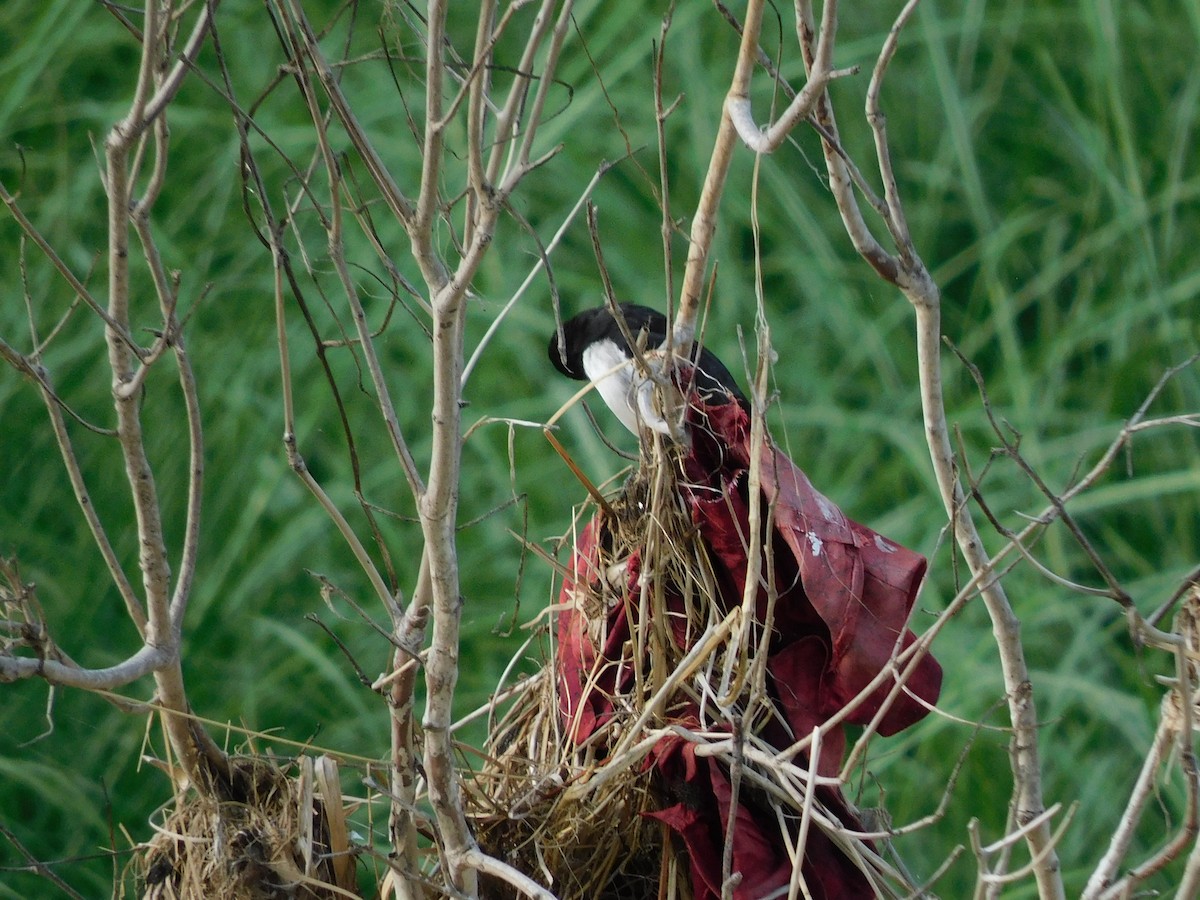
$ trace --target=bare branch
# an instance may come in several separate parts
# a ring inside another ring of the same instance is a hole
[[[549,92],[554,83],[553,73],[556,71],[560,54],[571,26],[574,4],[573,0],[565,0],[559,13],[546,55],[546,59],[536,95],[527,117],[527,122],[517,159],[517,167],[521,170],[527,170],[537,164],[531,158],[531,151],[545,112],[545,106]],[[547,2],[539,14],[539,20],[543,15],[548,19],[554,3]]]
[[[404,195],[396,184],[383,160],[359,123],[341,89],[335,74],[320,50],[316,36],[299,3],[288,0],[291,16],[299,27],[303,38],[303,50],[307,55],[330,100],[334,112],[355,148],[366,165],[374,183],[379,186],[384,200],[394,215],[407,226],[414,219],[415,211],[409,199]]]
[[[737,138],[727,102],[722,110],[710,160],[690,231],[688,253],[676,316],[672,327],[671,346],[678,357],[687,358],[694,341],[709,251],[717,223],[717,213]],[[758,29],[761,25],[762,2],[752,2],[749,9],[758,17],[752,28],[748,23],[743,33],[735,70],[727,97],[737,97],[746,93],[756,57]]]
[[[160,121],[163,113],[182,85],[186,76],[192,68],[195,60],[206,38],[220,0],[204,0],[201,11],[179,58],[165,76],[157,79],[154,95],[146,102],[144,111],[140,115],[141,127]],[[152,195],[147,204],[154,202]]]
[[[815,126],[821,135],[830,188],[848,234],[857,252],[889,283],[895,283],[897,276],[897,263],[878,242],[863,218],[854,193],[855,183],[866,183],[847,153],[842,149],[833,106],[826,91],[815,104],[814,115]],[[811,75],[816,64],[814,44],[816,31],[810,0],[804,0],[798,7],[798,26],[802,54],[806,71]],[[876,209],[886,216],[888,209],[881,203],[876,203]]]
[[[542,887],[530,878],[511,866],[473,849],[466,854],[465,861],[478,871],[506,882],[526,896],[540,900],[555,900],[555,895]]]
[[[1050,822],[1043,812],[1036,711],[1031,681],[1020,638],[1020,624],[998,579],[991,579],[992,568],[966,502],[950,442],[944,405],[940,356],[940,293],[911,242],[893,169],[884,116],[880,107],[883,80],[898,45],[898,37],[916,9],[916,0],[909,0],[897,17],[876,61],[866,98],[866,116],[874,134],[876,163],[884,186],[885,223],[899,254],[891,257],[871,234],[859,211],[852,189],[853,179],[841,153],[836,150],[837,130],[827,92],[816,106],[816,118],[828,136],[823,141],[831,186],[847,232],[859,253],[885,279],[900,288],[915,310],[921,399],[926,438],[945,510],[974,579],[981,582],[983,598],[989,613],[1000,654],[1012,723],[1013,806],[1016,823],[1027,838],[1042,900],[1065,897]],[[798,3],[799,36],[808,72],[820,72],[821,43],[815,39],[810,5]]]
[[[445,33],[446,0],[430,0],[426,14],[425,123],[420,188],[413,218],[408,224],[413,254],[428,285],[435,291],[439,290],[447,279],[447,272],[432,243],[434,216],[440,201],[439,175],[441,170],[443,133],[446,125],[442,118],[443,102],[443,60]]]
[[[17,851],[27,862],[28,870],[36,873],[47,880],[65,895],[76,900],[84,900],[84,897],[58,876],[51,867],[42,862],[31,852],[24,845],[11,830],[3,825],[0,825],[0,834],[10,842]]]
[[[145,451],[139,397],[126,395],[122,388],[134,378],[133,355],[119,334],[128,331],[131,312],[129,265],[129,223],[133,204],[129,152],[135,138],[153,121],[146,116],[150,94],[160,74],[159,64],[164,53],[166,24],[158,0],[146,0],[144,12],[145,30],[137,85],[128,114],[114,125],[105,142],[105,184],[108,200],[109,317],[120,330],[106,329],[109,364],[112,371],[117,430],[136,516],[139,541],[139,559],[146,605],[146,645],[137,658],[156,660],[155,681],[166,727],[184,770],[195,778],[201,774],[202,760],[216,762],[222,755],[202,728],[195,728],[181,715],[189,709],[180,668],[178,622],[172,618],[169,563],[163,533],[162,515],[152,469]],[[164,114],[160,108],[154,115],[155,121]],[[143,205],[138,214],[145,215],[149,208]],[[182,610],[183,598],[178,597],[178,607]]]
[[[43,679],[52,684],[91,690],[110,690],[126,686],[147,675],[154,674],[177,663],[177,654],[174,648],[162,649],[146,644],[126,660],[113,666],[97,669],[88,669],[56,660],[0,655],[0,682],[7,682],[34,677]]]
[[[738,86],[737,94],[732,89],[726,101],[729,114],[740,138],[755,153],[771,153],[781,145],[795,127],[813,113],[814,107],[832,79],[857,73],[857,67],[835,71],[831,64],[837,25],[837,0],[826,0],[822,12],[820,31],[804,88],[792,98],[788,106],[778,120],[764,131],[754,121],[749,91],[749,82]],[[763,4],[752,3],[748,6],[743,38],[753,31],[754,49],[757,53],[757,36],[761,28]]]
[[[126,326],[114,320],[106,309],[92,294],[61,258],[55,250],[24,214],[14,196],[0,182],[0,198],[25,234],[51,263],[80,299],[84,302],[103,320],[105,324],[126,346],[135,355],[141,356],[144,352],[129,334]]]
[[[1172,695],[1163,697],[1163,710],[1153,743],[1144,761],[1123,815],[1110,840],[1108,848],[1090,877],[1081,897],[1087,900],[1094,900],[1113,882],[1118,868],[1129,852],[1136,828],[1146,804],[1153,798],[1155,789],[1155,776],[1160,766],[1169,756],[1178,738],[1177,730],[1168,723],[1168,717],[1165,713],[1167,704],[1172,703]]]
[[[64,465],[81,511],[108,569],[111,578],[122,598],[127,612],[142,638],[147,638],[147,618],[143,607],[118,559],[89,494],[74,448],[58,405],[44,387],[43,396],[46,408],[63,460]]]

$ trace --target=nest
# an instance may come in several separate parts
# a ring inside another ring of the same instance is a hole
[[[607,666],[627,666],[636,688],[631,692],[608,696],[617,712],[581,746],[568,737],[561,720],[559,689],[550,667],[519,685],[515,699],[489,732],[485,764],[467,785],[477,838],[482,849],[547,885],[561,898],[628,900],[659,896],[660,879],[673,871],[678,876],[678,862],[660,824],[641,815],[662,805],[661,786],[639,767],[643,757],[633,736],[646,734],[646,724],[636,725],[640,714],[684,654],[670,634],[663,590],[650,590],[646,597],[629,597],[620,590],[631,555],[656,546],[656,570],[669,574],[654,582],[690,585],[689,606],[698,614],[715,608],[705,552],[671,484],[645,477],[644,472],[673,472],[672,467],[644,466],[634,474],[603,516],[596,563],[604,576],[597,584],[578,583],[574,598],[594,646],[604,646],[608,616],[617,603],[649,603],[648,614],[637,618],[655,624],[640,634],[644,646],[627,644],[620,660],[606,662]],[[517,897],[510,886],[491,880],[488,896]],[[611,755],[613,747],[633,743],[633,752]]]
[[[720,897],[726,884],[740,897],[789,890],[796,896],[909,896],[918,890],[900,869],[885,862],[836,778],[844,746],[841,725],[830,726],[825,759],[820,756],[826,729],[796,733],[797,705],[807,702],[802,689],[778,680],[771,660],[808,645],[806,633],[830,635],[816,613],[796,624],[810,606],[774,520],[775,508],[755,497],[756,477],[729,463],[727,434],[720,434],[703,450],[682,450],[654,439],[622,491],[576,534],[557,613],[558,648],[544,671],[505,693],[507,707],[493,703],[484,766],[465,780],[469,812],[481,848],[546,887],[561,899]],[[717,535],[706,511],[716,508],[736,526]],[[495,881],[487,896],[516,897],[513,888]],[[789,624],[781,626],[776,616],[776,599]]]
[[[629,900],[658,896],[664,844],[661,825],[640,816],[654,804],[649,779],[634,777],[612,778],[595,791],[579,790],[603,771],[601,766],[557,753],[555,727],[536,711],[546,701],[544,678],[519,700],[514,714],[505,724],[505,734],[512,742],[479,773],[470,788],[472,816],[481,849],[550,887],[558,898]],[[488,878],[483,896],[513,899],[521,895],[500,879]]]
[[[330,757],[300,758],[296,775],[290,775],[263,757],[230,757],[228,785],[221,800],[205,792],[183,792],[134,863],[146,899],[214,897],[253,900],[284,897],[311,900],[339,897],[356,897],[355,864],[351,855],[337,765]]]
[[[690,897],[687,854],[663,823],[645,815],[679,800],[679,790],[646,763],[652,747],[665,733],[686,733],[689,740],[717,745],[730,737],[715,730],[731,716],[747,723],[774,715],[767,693],[755,690],[753,655],[764,630],[758,621],[744,620],[723,594],[705,546],[680,491],[679,451],[656,443],[653,460],[639,468],[593,524],[595,579],[578,578],[566,603],[573,607],[592,647],[611,647],[613,614],[622,604],[631,627],[618,653],[602,654],[591,674],[590,692],[600,694],[612,713],[581,743],[574,739],[571,720],[564,723],[562,687],[551,666],[518,687],[515,699],[490,730],[485,766],[468,782],[469,804],[481,848],[546,886],[562,899]],[[710,739],[679,726],[676,714],[683,708],[702,710],[702,725],[715,727]],[[776,801],[759,787],[748,783],[742,804],[753,802],[775,820]],[[516,897],[510,887],[493,882],[489,896]],[[642,575],[636,590],[628,590],[631,565]]]

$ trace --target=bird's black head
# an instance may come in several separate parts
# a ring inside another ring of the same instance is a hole
[[[587,380],[588,376],[584,370],[583,355],[586,348],[600,340],[611,340],[628,353],[628,343],[614,316],[606,305],[583,311],[564,323],[562,329],[563,344],[560,343],[557,331],[551,336],[548,347],[549,359],[558,371],[573,379]],[[664,314],[650,308],[634,304],[619,304],[619,308],[635,341],[642,330],[647,333],[646,347],[653,350],[666,339],[667,323]]]

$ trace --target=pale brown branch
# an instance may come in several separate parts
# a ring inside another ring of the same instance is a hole
[[[126,326],[114,320],[106,309],[92,294],[22,211],[15,196],[0,182],[0,198],[24,233],[29,238],[69,285],[77,297],[83,301],[127,347],[134,354],[140,357],[146,352],[133,340]]]
[[[154,154],[153,168],[140,198],[135,201],[131,210],[131,217],[135,220],[143,216],[153,206],[165,184],[168,164],[169,134],[165,117],[159,116],[152,126]],[[147,144],[144,134],[138,147],[140,151]],[[136,180],[137,167],[134,167],[131,182]]]
[[[467,117],[467,156],[468,176],[473,196],[482,196],[487,188],[487,181],[483,161],[484,134],[490,74],[487,62],[503,29],[493,29],[495,14],[495,0],[486,0],[481,4],[477,27],[475,56],[471,71],[467,76],[467,93],[469,97]],[[468,202],[464,234],[467,241],[471,240],[471,233],[473,212],[472,204]],[[461,101],[457,98],[451,108]],[[510,6],[509,15],[514,10]]]
[[[544,114],[545,104],[550,90],[554,83],[552,75],[557,67],[559,56],[571,26],[574,0],[564,0],[548,48],[542,76],[530,110],[520,150],[517,159],[518,166],[527,169],[536,164],[530,158],[532,146]],[[547,3],[543,13],[548,16],[553,4]]]
[[[443,105],[444,49],[447,0],[430,0],[426,14],[425,119],[420,187],[413,217],[407,224],[414,257],[426,282],[434,292],[440,289],[447,279],[446,267],[432,245],[434,217],[440,206],[440,177],[445,123],[442,117]]]
[[[137,523],[139,555],[147,617],[145,638],[158,664],[154,669],[158,697],[164,708],[164,724],[183,769],[194,778],[201,777],[204,759],[213,759],[221,754],[202,729],[196,731],[181,714],[189,709],[179,659],[180,641],[170,609],[170,571],[163,530],[162,514],[153,473],[144,445],[140,397],[123,395],[122,386],[134,378],[133,355],[118,333],[106,328],[109,363],[112,373],[118,436]],[[113,126],[105,142],[105,186],[108,202],[109,317],[125,332],[130,320],[129,228],[132,203],[128,152],[134,139],[148,124],[144,115],[163,38],[158,0],[147,0],[145,7],[145,31],[138,81],[128,114]]]
[[[145,644],[120,664],[99,669],[89,669],[53,659],[0,655],[0,683],[36,677],[53,684],[92,690],[110,690],[125,686],[145,676],[158,673],[176,664],[178,655],[173,648],[161,648]]]
[[[888,212],[885,221],[903,262],[909,266],[919,262],[914,249],[896,182],[886,130],[886,118],[881,109],[880,100],[884,79],[897,49],[900,35],[916,10],[919,0],[908,0],[893,24],[878,56],[866,94],[865,113],[874,135],[877,162],[884,189],[884,200]]]
[[[829,178],[829,185],[848,235],[856,251],[889,283],[895,283],[898,271],[897,262],[879,243],[864,220],[854,193],[855,182],[866,183],[842,147],[834,111],[828,92],[824,92],[815,105],[813,115],[823,139],[822,146]],[[810,77],[816,64],[815,55],[816,26],[813,18],[811,0],[802,0],[797,5],[798,29],[802,54],[806,71]],[[880,214],[886,215],[886,206],[879,205]]]
[[[1169,694],[1162,699],[1160,719],[1151,748],[1147,754],[1121,818],[1110,839],[1108,848],[1093,872],[1081,896],[1085,900],[1095,900],[1113,883],[1118,868],[1127,855],[1143,811],[1156,794],[1155,777],[1160,766],[1169,756],[1178,738],[1177,729],[1169,724],[1168,707],[1173,697]]]
[[[749,92],[749,80],[739,86],[737,92],[731,91],[726,101],[728,111],[739,136],[748,147],[757,153],[771,153],[783,143],[799,123],[812,116],[815,105],[824,93],[831,80],[858,72],[857,67],[835,70],[831,63],[837,27],[837,0],[826,0],[823,8],[820,28],[806,84],[792,99],[777,121],[764,130],[755,123]],[[756,57],[758,48],[757,35],[761,29],[762,3],[752,3],[748,5],[744,35],[753,32]]]
[[[866,115],[874,136],[876,162],[884,186],[885,222],[899,256],[889,256],[872,236],[858,209],[847,165],[828,140],[824,142],[829,179],[847,232],[859,253],[885,279],[900,288],[915,310],[920,390],[926,437],[944,508],[954,527],[955,537],[974,578],[984,583],[981,593],[990,616],[1000,655],[1014,732],[1011,745],[1014,811],[1019,832],[1027,837],[1042,900],[1056,900],[1065,896],[1050,823],[1043,810],[1036,713],[1032,686],[1021,643],[1019,622],[999,581],[988,579],[992,569],[966,501],[953,456],[944,406],[940,356],[940,293],[911,242],[895,178],[880,100],[884,78],[897,47],[900,33],[914,12],[917,0],[909,0],[897,17],[876,61],[866,100]],[[817,70],[819,44],[814,48],[810,8],[802,3],[801,43],[808,69]],[[836,142],[837,133],[828,96],[816,109],[817,118]]]
[[[300,4],[288,0],[291,17],[298,27],[302,43],[298,48],[307,56],[330,101],[333,112],[366,166],[372,180],[379,188],[386,204],[399,221],[408,226],[416,215],[413,204],[399,188],[383,160],[359,122],[341,88],[336,75],[321,51],[315,34]]]
[[[1038,725],[1032,685],[1020,638],[1020,624],[999,581],[993,581],[981,592],[993,624],[993,631],[999,650],[1014,731],[1011,748],[1014,780],[1014,804],[1019,825],[1039,820],[1041,824],[1027,830],[1031,854],[1038,863],[1036,871],[1042,899],[1065,897],[1049,822],[1039,818],[1043,808],[1037,734]],[[988,574],[991,565],[966,502],[951,448],[944,406],[940,358],[940,304],[938,291],[922,265],[915,271],[906,271],[899,282],[916,312],[920,386],[927,441],[944,506],[955,525],[955,537],[973,575]]]
[[[1077,812],[1078,804],[1073,805],[1067,812],[1059,826],[1051,836],[1051,840],[1044,846],[1022,867],[1013,871],[991,870],[987,868],[986,857],[998,853],[1005,859],[1015,844],[1023,840],[1028,841],[1028,834],[1031,830],[1046,827],[1061,807],[1056,804],[1028,822],[1020,825],[992,844],[985,847],[978,845],[978,829],[972,831],[972,842],[980,863],[979,885],[994,889],[1023,880],[1043,866],[1047,856],[1051,854]]]
[[[504,881],[524,895],[539,900],[555,900],[555,895],[515,868],[499,860],[472,849],[465,856],[466,863],[480,872]]]
[[[1130,896],[1136,886],[1164,868],[1183,853],[1191,843],[1194,847],[1200,830],[1200,784],[1194,747],[1195,718],[1197,695],[1197,629],[1200,625],[1197,613],[1200,591],[1191,596],[1175,620],[1176,632],[1162,636],[1162,645],[1173,652],[1176,672],[1173,678],[1157,679],[1171,688],[1160,706],[1161,727],[1172,732],[1173,741],[1162,749],[1156,764],[1170,752],[1172,745],[1178,748],[1185,789],[1186,811],[1183,821],[1174,835],[1146,860],[1129,870],[1126,876],[1107,886],[1127,850],[1128,840],[1123,831],[1135,826],[1143,804],[1141,780],[1149,775],[1146,770],[1155,754],[1153,747],[1108,853],[1089,881],[1088,888],[1093,890],[1092,896],[1111,898]]]
[[[687,358],[694,341],[708,257],[717,224],[717,213],[737,139],[737,132],[731,117],[730,101],[747,95],[758,52],[758,40],[764,4],[761,0],[752,0],[749,6],[730,87],[722,111],[709,165],[690,230],[688,254],[676,317],[672,327],[671,344],[674,352],[683,358]]]
[[[50,682],[97,691],[123,686],[152,673],[167,732],[182,769],[195,779],[221,763],[221,754],[203,729],[188,721],[188,705],[180,664],[180,631],[182,615],[193,578],[198,541],[203,449],[195,384],[174,316],[177,286],[170,283],[150,234],[148,215],[166,179],[168,131],[164,114],[209,29],[211,5],[200,13],[182,58],[168,76],[163,74],[173,10],[159,0],[146,0],[138,77],[126,115],[113,125],[105,141],[103,186],[108,200],[108,309],[103,309],[22,214],[13,197],[0,187],[5,204],[23,229],[77,293],[103,320],[118,441],[134,510],[144,597],[139,598],[119,563],[91,501],[62,416],[61,404],[40,364],[24,366],[40,385],[51,424],[80,508],[131,619],[145,643],[121,664],[101,669],[85,669],[57,650],[36,659],[8,656],[0,661],[4,678],[42,677]],[[172,597],[170,565],[164,535],[163,514],[145,446],[141,407],[143,384],[152,364],[173,344],[178,362],[189,433],[188,503],[179,577]],[[144,258],[159,300],[164,329],[148,352],[129,338],[135,300],[131,295],[129,230],[131,218],[142,240]],[[155,157],[143,198],[135,204],[132,195],[142,154],[153,144]]]
[[[113,581],[124,602],[127,613],[137,629],[140,636],[145,640],[147,631],[147,620],[145,611],[114,550],[89,494],[74,448],[58,405],[44,387],[42,391],[47,412],[76,500]]]
[[[800,823],[796,836],[795,845],[788,848],[792,861],[792,878],[789,887],[788,900],[795,900],[802,887],[806,898],[810,896],[809,888],[804,882],[803,866],[799,864],[804,858],[808,832],[811,826],[821,751],[820,734],[819,727],[812,730],[808,767],[808,776],[807,783],[804,787],[804,795]]]
[[[664,265],[664,276],[668,309],[668,319],[672,318],[675,303],[674,286],[675,281],[672,248],[672,241],[675,231],[675,224],[671,216],[670,187],[665,126],[666,120],[679,103],[679,96],[668,109],[663,102],[663,72],[667,39],[672,19],[673,7],[663,17],[654,59],[653,81],[657,146],[658,150],[661,219],[661,238],[663,243]]]
[[[392,682],[389,698],[390,713],[391,767],[392,802],[389,817],[389,831],[395,852],[415,866],[418,842],[416,815],[417,775],[418,766],[414,735],[415,730],[414,697],[417,673],[412,653],[423,644],[431,603],[431,589],[427,554],[423,553],[409,609],[393,623],[397,644],[410,650],[397,650],[391,657],[392,670],[398,674]],[[410,883],[404,889],[408,898],[414,897],[420,888]]]
[[[146,107],[151,95],[156,67],[165,35],[166,23],[162,21],[162,0],[145,0],[143,11],[144,30],[142,36],[142,49],[135,88],[129,111],[125,118],[114,126],[109,136],[109,141],[127,148],[142,130],[153,121],[145,116]]]
[[[550,14],[557,0],[542,0],[537,16],[531,26],[506,99],[497,116],[492,141],[492,148],[486,168],[486,182],[495,185],[508,179],[503,173],[504,157],[510,158],[507,167],[510,172],[523,168],[524,162],[515,151],[514,143],[530,86],[535,59],[552,21]],[[552,77],[554,60],[552,57],[542,77],[544,82]],[[571,2],[567,0],[566,5],[568,22]],[[533,122],[529,122],[526,127],[534,127]],[[481,203],[485,198],[479,197]]]
[[[458,675],[461,602],[455,531],[461,440],[460,371],[464,306],[461,293],[444,290],[434,297],[433,444],[427,489],[419,505],[431,591],[430,599],[434,618],[431,647],[426,666],[427,701],[423,722],[425,738],[425,767],[430,801],[439,825],[451,884],[473,897],[477,882],[475,871],[467,862],[468,855],[477,849],[462,806],[450,732],[451,706]]]
[[[204,450],[198,389],[190,358],[185,349],[182,331],[178,331],[172,343],[187,420],[189,456],[187,483],[187,503],[182,547],[175,587],[169,607],[169,614],[176,635],[180,634],[195,575],[199,549],[204,467]]]
[[[154,94],[146,102],[142,117],[143,122],[147,124],[160,120],[161,116],[180,88],[186,75],[192,70],[195,60],[206,38],[220,0],[204,0],[203,7],[182,52],[168,73],[158,81]]]
[[[427,568],[433,624],[431,643],[425,669],[427,697],[423,719],[425,772],[429,800],[439,827],[440,846],[450,885],[474,897],[478,886],[477,867],[469,861],[478,848],[465,817],[451,739],[452,703],[459,671],[460,585],[455,532],[461,452],[461,369],[466,287],[490,242],[494,208],[478,197],[480,219],[473,237],[452,279],[432,247],[432,219],[439,194],[438,175],[442,160],[442,74],[446,8],[445,0],[430,0],[427,12],[426,114],[423,164],[417,214],[409,230],[414,256],[430,289],[433,320],[432,448],[427,487],[417,504],[425,543],[424,564]]]

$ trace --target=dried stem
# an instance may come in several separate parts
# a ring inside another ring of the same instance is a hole
[[[775,127],[764,133],[754,128],[748,109],[747,80],[758,46],[762,10],[750,4],[743,29],[741,49],[728,104],[738,111],[739,132],[754,150],[768,150],[779,143],[791,128],[811,112],[821,133],[831,189],[854,247],[883,278],[899,288],[915,309],[920,388],[926,437],[942,500],[958,543],[975,580],[979,582],[1000,652],[1012,723],[1013,805],[1014,819],[1028,842],[1041,897],[1050,899],[1064,896],[1049,818],[1044,815],[1033,690],[1019,634],[1019,622],[998,579],[990,578],[991,569],[958,476],[944,408],[941,374],[940,294],[911,241],[894,172],[880,98],[888,67],[896,51],[899,36],[916,9],[916,0],[909,0],[899,14],[881,50],[866,93],[866,117],[874,134],[876,163],[883,187],[882,217],[895,253],[888,253],[872,233],[859,209],[853,183],[863,180],[840,145],[832,103],[825,88],[830,76],[830,56],[836,25],[836,4],[826,2],[818,31],[810,2],[797,0],[797,30],[809,83]],[[804,116],[791,113],[805,93]]]
[[[147,0],[144,11],[143,47],[137,83],[128,114],[112,128],[105,142],[105,166],[108,209],[109,318],[117,327],[106,329],[119,441],[132,496],[139,539],[139,560],[146,606],[146,648],[165,661],[155,672],[158,700],[162,706],[165,725],[182,768],[197,781],[202,773],[202,758],[220,759],[221,754],[203,729],[194,727],[185,716],[188,706],[180,665],[180,629],[192,572],[185,572],[179,583],[181,589],[172,602],[168,556],[163,534],[162,514],[153,472],[145,451],[139,396],[126,393],[122,388],[134,379],[135,356],[121,336],[129,331],[131,308],[129,269],[129,237],[130,211],[134,208],[129,155],[137,137],[165,113],[166,105],[182,83],[178,76],[164,81],[157,74],[166,52],[165,36],[171,9],[156,0]],[[181,374],[187,398],[193,455],[190,509],[198,515],[199,454],[199,426],[190,374],[181,364]],[[209,9],[203,9],[187,50],[194,54],[207,29]],[[159,154],[165,153],[165,131],[156,132]],[[137,209],[139,217],[147,215],[153,193]],[[193,516],[186,532],[194,541],[196,521]],[[194,558],[194,547],[186,552],[189,568]]]
[[[150,215],[166,180],[169,137],[165,114],[209,33],[216,2],[202,4],[183,49],[175,56],[170,43],[180,9],[162,0],[146,0],[142,46],[135,87],[127,114],[113,126],[104,143],[108,238],[108,306],[99,303],[24,216],[12,195],[0,188],[0,197],[28,236],[103,323],[119,444],[136,520],[142,597],[122,568],[90,496],[63,417],[63,406],[39,360],[45,345],[32,333],[36,354],[28,360],[3,344],[3,358],[38,382],[76,499],[132,622],[145,643],[124,662],[102,669],[84,669],[59,650],[41,658],[0,657],[0,680],[37,676],[51,682],[100,691],[121,687],[152,673],[156,681],[157,704],[176,759],[194,783],[204,786],[224,774],[224,756],[201,725],[191,718],[182,676],[180,650],[182,623],[195,575],[203,482],[203,442],[196,384],[176,314],[178,284],[167,273],[154,240]],[[173,581],[155,475],[146,452],[141,408],[145,383],[154,365],[169,351],[176,360],[188,436],[187,503],[179,565]],[[148,351],[131,340],[132,322],[140,304],[131,291],[130,224],[138,232],[144,261],[157,297],[162,326]],[[154,154],[150,171],[142,180],[140,198],[133,197],[145,153]]]
[[[1109,843],[1109,847],[1093,872],[1081,897],[1087,900],[1094,900],[1114,881],[1117,870],[1127,855],[1134,837],[1135,830],[1147,803],[1154,798],[1155,778],[1159,768],[1172,751],[1178,736],[1177,729],[1170,723],[1165,711],[1172,698],[1169,694],[1163,701],[1163,712],[1150,750],[1145,759],[1123,815]]]

